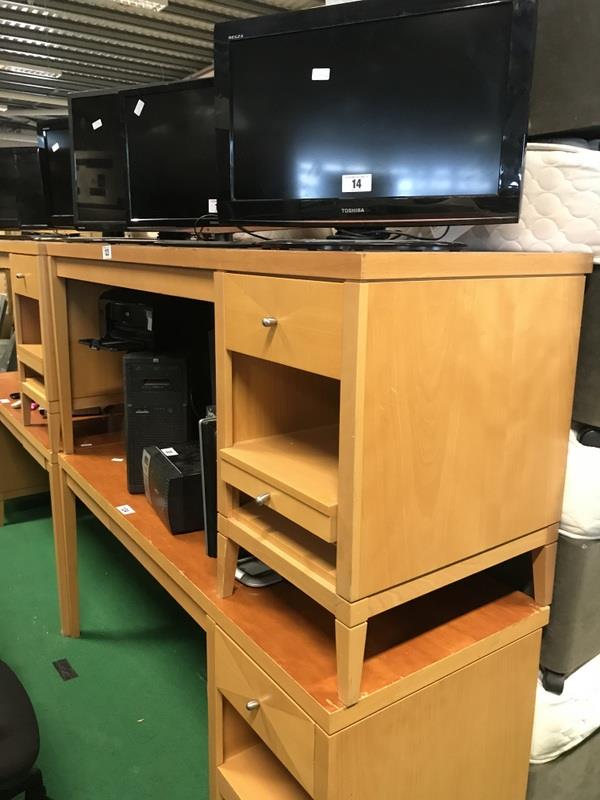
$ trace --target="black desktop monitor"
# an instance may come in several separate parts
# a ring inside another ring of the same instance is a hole
[[[38,147],[14,147],[17,179],[17,216],[20,227],[29,228],[39,228],[46,227],[48,216],[45,189],[42,173],[40,151]]]
[[[214,86],[212,78],[138,88],[122,93],[122,112],[126,135],[129,202],[129,221],[132,226],[152,228],[169,227],[189,227],[216,210],[217,184],[214,115]]]
[[[120,104],[118,91],[109,92],[76,94],[69,97],[69,113],[72,149],[73,210],[76,226],[85,229],[101,228],[99,229],[122,228],[127,225],[127,202],[124,135],[120,115]]]
[[[69,121],[67,117],[39,121],[38,126],[38,142],[40,150],[43,178],[46,191],[48,218],[48,224],[54,227],[67,227],[73,225],[73,200],[71,180],[71,141],[69,129]]]
[[[18,226],[17,210],[17,201],[16,192],[17,180],[15,160],[13,148],[0,148],[0,229],[15,228]]]
[[[351,224],[422,224],[514,221],[518,219],[535,34],[535,0],[364,0],[360,2],[218,24],[215,29],[217,135],[220,173],[219,212],[224,223]]]

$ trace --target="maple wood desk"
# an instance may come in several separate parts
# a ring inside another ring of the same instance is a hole
[[[212,796],[223,800],[397,798],[399,791],[416,800],[516,800],[524,797],[541,627],[548,619],[555,524],[559,516],[584,274],[592,268],[587,257],[519,254],[372,254],[272,252],[117,244],[104,259],[101,244],[47,244],[64,452],[59,458],[63,516],[57,537],[62,580],[61,611],[63,632],[78,636],[75,497],[82,501],[209,633]],[[99,369],[75,343],[95,322],[98,293],[115,285],[216,303],[219,436],[221,449],[220,526],[222,541],[219,588],[215,562],[205,557],[202,533],[172,537],[143,498],[128,495],[119,433],[77,435],[71,416],[78,404],[119,397],[119,357],[108,353]],[[326,502],[304,477],[306,464],[319,462],[326,489],[336,468],[327,436],[302,445],[297,469],[280,469],[288,436],[302,430],[307,410],[326,429],[339,424],[339,492]],[[225,598],[236,544],[243,544],[280,570],[291,583],[261,591],[241,588]],[[499,589],[479,571],[510,556],[535,551],[538,604],[523,595]],[[382,337],[416,357],[401,379],[406,395],[391,391],[390,364],[368,352]],[[282,524],[239,501],[255,495],[256,482],[266,481],[271,490],[265,513],[287,517]],[[263,440],[277,467],[268,475],[242,443]],[[399,487],[408,480],[403,536],[390,535],[399,512]],[[411,445],[420,454],[408,472],[388,460]],[[364,413],[372,402],[379,403],[379,414]],[[492,408],[478,429],[477,413]],[[519,419],[506,437],[507,419]],[[377,382],[364,381],[370,369]]]

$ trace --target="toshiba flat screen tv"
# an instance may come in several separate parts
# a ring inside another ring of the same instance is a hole
[[[150,229],[192,226],[216,210],[217,184],[214,108],[214,86],[212,78],[140,87],[121,93],[122,113],[126,139],[129,217],[130,226]]]
[[[365,0],[358,2],[218,24],[215,29],[217,136],[220,172],[219,211],[223,223],[350,224],[437,224],[516,221],[519,214],[535,35],[536,0]]]

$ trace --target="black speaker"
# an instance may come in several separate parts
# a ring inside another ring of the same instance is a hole
[[[142,461],[144,447],[169,447],[175,442],[184,442],[190,440],[190,421],[187,359],[183,356],[154,354],[142,352],[126,354],[123,359],[125,412],[125,435],[127,459],[127,476],[129,493],[144,493]]]
[[[161,449],[154,446],[144,449],[142,462],[145,491],[146,497],[167,528],[174,534],[179,534],[202,530],[204,526],[202,470],[199,442],[192,442]]]

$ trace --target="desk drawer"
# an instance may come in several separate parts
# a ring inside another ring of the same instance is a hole
[[[306,790],[309,794],[313,794],[314,778],[315,723],[271,679],[226,635],[217,628],[215,635],[215,655],[216,661],[215,678],[216,688],[235,709],[247,723]],[[247,704],[258,704],[254,710],[248,710]]]
[[[38,260],[36,256],[29,256],[12,254],[10,258],[12,291],[16,294],[22,295],[39,300],[40,296],[38,265]]]
[[[292,496],[287,492],[265,480],[229,463],[221,456],[220,462],[221,480],[253,498],[260,499],[259,505],[269,508],[294,522],[324,541],[331,543],[336,542],[337,536],[336,516],[325,514],[308,504]]]
[[[334,378],[340,378],[341,370],[343,301],[343,284],[331,282],[227,274],[224,281],[225,343],[226,349]]]

